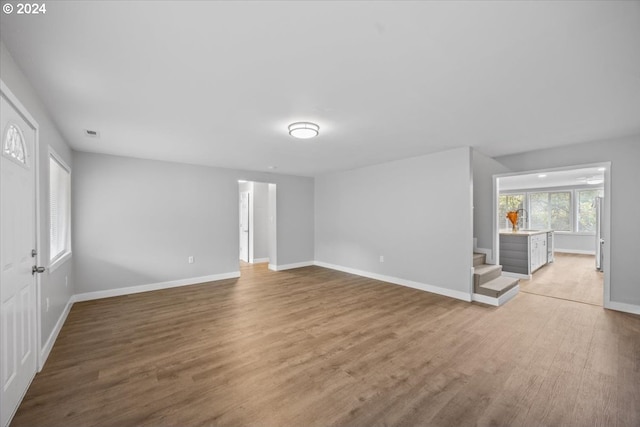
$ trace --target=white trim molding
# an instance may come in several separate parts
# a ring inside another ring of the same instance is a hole
[[[77,294],[73,297],[74,302],[78,302],[126,295],[145,292],[184,286],[199,284],[227,279],[240,278],[240,271],[235,271],[226,273],[175,280],[150,284],[127,287]]]
[[[436,286],[408,280],[374,273],[319,261],[315,261],[314,264],[318,266],[344,272],[361,276],[394,284],[412,288],[445,296],[461,300],[468,302],[472,302],[472,295],[464,292],[452,290]]]
[[[554,248],[554,253],[578,254],[589,255],[595,255],[595,251],[582,250],[566,249],[558,248]]]
[[[255,264],[258,263],[265,263],[269,262],[269,258],[267,257],[265,258],[255,258],[251,260],[251,263]]]
[[[604,303],[604,308],[633,314],[640,315],[640,305],[631,304],[612,301]]]
[[[304,261],[306,262],[302,262],[287,264],[280,265],[270,264],[268,266],[269,270],[276,271],[280,271],[298,268],[312,266],[314,265],[314,261]]]
[[[57,338],[70,312],[72,307],[75,300],[75,295],[72,295],[66,305],[47,340],[41,348],[40,357],[38,368],[38,373],[42,370],[47,360]]]

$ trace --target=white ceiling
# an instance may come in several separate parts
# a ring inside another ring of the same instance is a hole
[[[561,187],[574,187],[583,186],[597,188],[603,187],[603,183],[591,185],[586,180],[604,180],[604,168],[594,167],[567,170],[555,171],[547,171],[538,173],[524,174],[499,178],[499,191],[535,189]]]
[[[473,146],[485,154],[495,156],[560,145],[640,133],[640,2],[520,2],[356,2],[48,1],[45,16],[1,15],[0,37],[37,90],[65,138],[77,150],[254,170],[277,166],[277,172],[309,176],[464,146]],[[287,134],[287,124],[302,120],[314,121],[321,126],[320,137],[300,143]],[[100,131],[100,139],[85,137],[84,128]]]

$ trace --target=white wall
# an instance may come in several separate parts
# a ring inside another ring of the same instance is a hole
[[[278,259],[282,264],[313,262],[313,179],[309,178],[244,171],[86,153],[74,153],[75,183],[74,190],[74,246],[76,250],[76,281],[79,294],[238,272],[239,268],[238,220],[239,216],[238,179],[276,182],[278,187],[277,208],[277,243]],[[195,256],[195,263],[189,265],[187,261],[189,255]]]
[[[315,253],[317,262],[372,274],[396,278],[434,287],[441,291],[452,291],[450,295],[465,299],[470,295],[470,270],[472,263],[471,161],[469,148],[460,148],[443,152],[317,177],[315,185],[316,209],[316,236]],[[385,258],[383,263],[378,262],[381,255]]]
[[[47,266],[49,258],[49,232],[48,225],[49,209],[48,190],[49,186],[48,165],[48,149],[50,145],[56,152],[72,169],[72,186],[75,186],[75,172],[71,150],[61,135],[35,91],[14,61],[5,45],[0,40],[0,78],[25,107],[38,123],[39,127],[39,184],[40,192],[39,199],[40,231],[39,235],[41,264]],[[61,265],[53,272],[47,272],[40,275],[41,305],[41,347],[49,340],[70,299],[74,292],[73,265],[75,261],[74,257]],[[48,297],[50,306],[47,312],[45,302]],[[76,248],[71,247],[74,252]]]
[[[493,229],[494,225],[493,204],[493,175],[510,172],[509,169],[495,160],[489,157],[484,155],[476,150],[472,150],[473,188],[473,199],[474,211],[473,234],[477,241],[477,248],[492,250],[488,261],[494,262],[493,245]]]
[[[640,212],[640,197],[638,197],[638,185],[640,181],[640,135],[597,142],[579,144],[501,157],[495,159],[515,171],[524,171],[611,161],[611,194],[607,194],[611,201],[611,235],[609,239],[611,254],[610,301],[640,306],[640,277],[637,272],[640,250],[640,222],[636,218]]]
[[[595,234],[585,234],[567,233],[567,234],[556,232],[554,235],[554,243],[555,251],[560,252],[584,254],[595,254]]]

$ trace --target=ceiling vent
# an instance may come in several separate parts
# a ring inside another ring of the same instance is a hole
[[[85,129],[85,135],[90,137],[97,138],[99,137],[99,132],[98,132],[94,130]]]

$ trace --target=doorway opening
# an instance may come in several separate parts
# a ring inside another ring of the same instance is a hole
[[[240,180],[239,185],[239,259],[241,263],[253,264],[268,263],[270,269],[277,264],[276,223],[276,184],[252,181]]]
[[[495,220],[494,225],[494,244],[497,262],[503,266],[503,274],[520,278],[520,290],[523,292],[606,307],[609,301],[609,243],[607,239],[610,227],[610,162],[553,169],[539,170],[495,176],[494,197]],[[517,212],[515,225],[507,217],[507,212]]]

